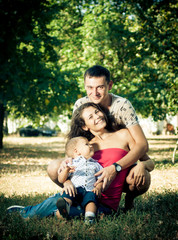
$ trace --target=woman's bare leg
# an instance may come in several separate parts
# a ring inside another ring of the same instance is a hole
[[[151,182],[151,178],[150,174],[146,169],[145,176],[145,181],[144,185],[142,185],[138,187],[135,186],[134,183],[133,179],[130,178],[129,175],[127,176],[126,181],[126,186],[124,186],[124,192],[126,192],[125,201],[125,209],[126,211],[132,209],[134,206],[133,202],[136,197],[141,195],[145,193],[149,188]]]

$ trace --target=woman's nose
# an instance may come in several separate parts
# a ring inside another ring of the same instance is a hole
[[[95,112],[94,117],[96,119],[98,119],[100,117],[97,112],[96,114]]]

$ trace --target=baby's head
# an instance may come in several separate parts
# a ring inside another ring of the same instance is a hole
[[[76,158],[77,156],[81,155],[87,159],[93,156],[94,152],[93,146],[90,144],[87,138],[79,136],[80,137],[75,137],[70,139],[66,144],[65,149],[65,151],[68,157]]]

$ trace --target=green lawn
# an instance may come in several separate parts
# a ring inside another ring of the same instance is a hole
[[[59,137],[51,138],[28,138],[6,137],[4,140],[4,148],[0,153],[1,186],[0,205],[0,239],[4,240],[11,239],[23,240],[28,239],[103,239],[118,239],[129,240],[168,239],[172,240],[178,238],[177,229],[178,218],[177,183],[176,179],[178,170],[176,162],[173,166],[171,161],[176,139],[149,139],[150,148],[149,155],[155,160],[156,164],[155,170],[152,173],[152,184],[149,191],[135,200],[135,209],[125,214],[120,210],[117,215],[113,216],[105,217],[94,225],[88,228],[82,220],[76,219],[66,222],[54,218],[40,219],[35,218],[25,221],[16,214],[10,216],[6,215],[6,208],[14,204],[21,205],[31,205],[39,203],[49,196],[49,194],[57,192],[59,190],[55,184],[50,181],[46,173],[46,168],[49,162],[59,157],[64,158],[64,139]],[[120,207],[124,207],[124,194],[121,200]],[[50,190],[47,188],[49,180]]]

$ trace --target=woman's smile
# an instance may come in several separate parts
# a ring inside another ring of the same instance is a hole
[[[99,119],[95,121],[96,126],[97,125],[101,123],[103,123],[104,119],[103,118],[99,118]]]

